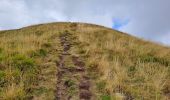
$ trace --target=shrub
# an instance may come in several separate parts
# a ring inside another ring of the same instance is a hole
[[[43,49],[40,49],[39,51],[39,55],[44,57],[45,56],[47,55],[47,51]]]
[[[41,49],[37,51],[32,51],[30,55],[32,56],[30,57],[45,57],[47,55],[47,51],[45,49]]]
[[[34,60],[23,55],[17,54],[16,55],[12,57],[13,65],[18,69],[21,71],[26,72],[24,71],[35,69],[35,64]]]

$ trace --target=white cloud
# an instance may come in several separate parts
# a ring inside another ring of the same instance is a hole
[[[168,44],[170,44],[170,37],[168,32],[170,31],[170,19],[169,21],[170,16],[169,7],[170,1],[168,0],[113,0],[0,0],[0,27],[3,29],[9,29],[21,27],[32,24],[33,24],[56,21],[75,21],[93,23],[103,25],[111,28],[114,24],[112,20],[116,18],[124,19],[128,19],[130,20],[128,24],[120,28],[120,30],[134,35],[139,37],[143,37],[150,40],[157,41]]]

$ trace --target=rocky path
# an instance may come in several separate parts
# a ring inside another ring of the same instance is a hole
[[[85,64],[82,59],[81,57],[77,56],[74,55],[69,52],[72,46],[76,46],[77,45],[73,43],[72,34],[66,32],[60,35],[60,42],[63,49],[61,52],[59,61],[57,64],[58,73],[57,76],[57,85],[56,90],[57,88],[56,95],[56,100],[91,100],[92,94],[90,88],[91,84],[90,79],[86,73],[86,69]]]

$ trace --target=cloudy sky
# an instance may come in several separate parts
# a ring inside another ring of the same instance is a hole
[[[0,30],[3,30],[19,28],[30,25],[34,24],[52,22],[65,21],[69,21],[84,22],[97,24],[102,25],[126,32],[139,37],[158,42],[170,45],[170,0],[0,0]]]

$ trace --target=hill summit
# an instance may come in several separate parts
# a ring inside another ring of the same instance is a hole
[[[7,100],[59,100],[166,100],[170,99],[170,48],[166,47],[134,37],[124,33],[101,26],[91,24],[64,22],[53,23],[37,25],[26,27],[20,29],[4,31],[0,31],[0,99]]]

